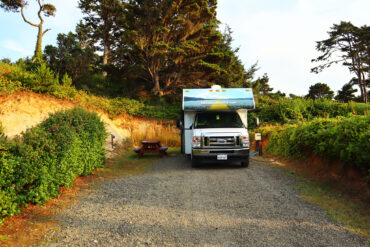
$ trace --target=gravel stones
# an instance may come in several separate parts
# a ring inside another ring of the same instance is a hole
[[[153,167],[150,173],[116,179],[103,183],[98,190],[83,198],[56,218],[61,223],[61,229],[46,246],[257,246],[272,246],[276,247],[299,246],[369,246],[365,238],[348,231],[338,224],[332,222],[321,209],[298,198],[294,187],[297,183],[294,177],[283,174],[278,170],[263,163],[252,160],[249,168],[240,168],[240,164],[204,164],[195,169],[191,168],[191,163],[181,156],[161,158]]]

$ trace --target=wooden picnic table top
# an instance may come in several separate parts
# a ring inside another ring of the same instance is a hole
[[[158,140],[144,140],[140,143],[145,144],[160,144],[160,141]]]

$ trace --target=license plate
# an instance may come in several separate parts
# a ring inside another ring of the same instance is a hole
[[[221,154],[217,155],[217,160],[227,160],[227,155],[225,154]]]

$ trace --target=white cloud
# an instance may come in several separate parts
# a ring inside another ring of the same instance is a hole
[[[26,48],[16,41],[12,40],[5,40],[1,42],[1,46],[6,49],[19,53],[23,56],[27,56],[32,55],[32,51],[26,49]]]

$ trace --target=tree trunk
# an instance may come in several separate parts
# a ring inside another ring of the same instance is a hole
[[[162,96],[163,94],[162,90],[161,90],[159,82],[159,78],[158,74],[154,74],[153,77],[154,88],[153,89],[154,94],[157,95]]]
[[[104,48],[103,59],[103,66],[107,65],[108,63],[108,58],[109,50],[108,45],[104,44]],[[107,76],[107,72],[105,70],[103,73],[103,76]]]
[[[361,84],[363,94],[362,97],[364,103],[367,103],[368,99],[367,98],[367,92],[365,83],[363,80],[362,86]]]
[[[363,83],[363,87],[364,97],[363,96],[364,103],[367,103],[368,101],[367,86],[367,84],[366,77],[364,72],[360,73],[362,74],[363,81],[362,85]]]
[[[42,39],[43,35],[42,26],[41,23],[38,27],[38,32],[36,46],[34,56],[36,59],[41,58],[42,58]]]

